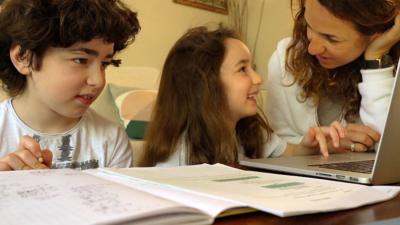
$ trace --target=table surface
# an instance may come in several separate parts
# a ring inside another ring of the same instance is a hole
[[[348,225],[361,224],[390,219],[395,218],[400,218],[400,194],[393,199],[383,202],[357,208],[353,209],[324,213],[310,214],[283,218],[262,212],[257,212],[230,216],[216,219],[214,224],[219,225],[293,225],[303,224],[312,225],[318,225],[322,224],[327,225]]]

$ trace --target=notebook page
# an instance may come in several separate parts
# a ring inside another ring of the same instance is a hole
[[[387,186],[384,188],[376,188],[368,186],[312,178],[247,171],[236,169],[219,164],[213,165],[203,164],[199,165],[164,168],[133,168],[114,170],[122,175],[145,179],[165,185],[171,185],[192,191],[235,201],[248,206],[283,217],[321,212],[326,212],[354,208],[387,200],[392,198],[400,192],[400,187],[396,186]]]
[[[140,174],[141,168],[102,168],[102,169],[90,171],[92,174],[137,189],[157,196],[161,196],[166,199],[177,202],[181,204],[194,207],[209,215],[213,218],[219,216],[222,212],[236,208],[241,208],[246,206],[241,203],[227,199],[223,199],[203,193],[195,192],[174,186],[169,186],[166,184],[161,185],[156,182],[149,181],[144,179],[134,177],[134,173],[130,176],[130,171],[136,171]],[[162,173],[158,173],[160,177],[162,177]],[[244,210],[241,212],[250,212]],[[232,214],[238,214],[237,212]]]
[[[149,217],[152,215],[175,210],[182,207],[180,205],[125,186],[116,184],[79,171],[71,170],[38,170],[26,171],[4,172],[0,173],[0,216],[2,224],[16,225],[57,224],[63,225],[78,224],[92,224],[118,222],[130,220],[145,215]]]

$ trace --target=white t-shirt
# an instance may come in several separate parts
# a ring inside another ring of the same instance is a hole
[[[48,149],[52,151],[53,155],[52,168],[62,168],[87,169],[102,167],[130,167],[132,164],[132,152],[128,138],[122,126],[113,122],[109,121],[97,114],[94,110],[90,109],[83,115],[79,123],[70,130],[63,133],[51,134],[43,133],[35,131],[22,121],[17,115],[11,103],[11,98],[0,103],[0,158],[8,154],[15,151],[22,136],[29,135],[39,142],[42,149]]]
[[[164,162],[160,162],[155,165],[158,167],[166,167],[181,166],[186,165],[188,164],[186,155],[187,153],[187,147],[182,138],[181,139],[177,145],[175,152],[170,156],[168,160]],[[263,157],[277,157],[281,156],[284,152],[286,148],[287,144],[285,142],[281,141],[279,137],[273,133],[272,132],[270,140],[264,145],[263,154],[262,152]],[[244,154],[244,150],[241,146],[239,149],[239,153],[238,158],[240,160],[246,158]]]

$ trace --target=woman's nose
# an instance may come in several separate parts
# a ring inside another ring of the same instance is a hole
[[[313,55],[317,55],[321,54],[325,51],[325,47],[322,41],[317,38],[311,38],[308,46],[308,50],[309,54]]]

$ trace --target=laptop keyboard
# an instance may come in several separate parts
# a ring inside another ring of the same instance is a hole
[[[352,162],[336,163],[322,164],[308,165],[311,166],[322,168],[332,169],[346,171],[354,172],[363,173],[369,174],[372,173],[373,163],[374,165],[374,160],[367,160],[363,161],[356,161]]]

